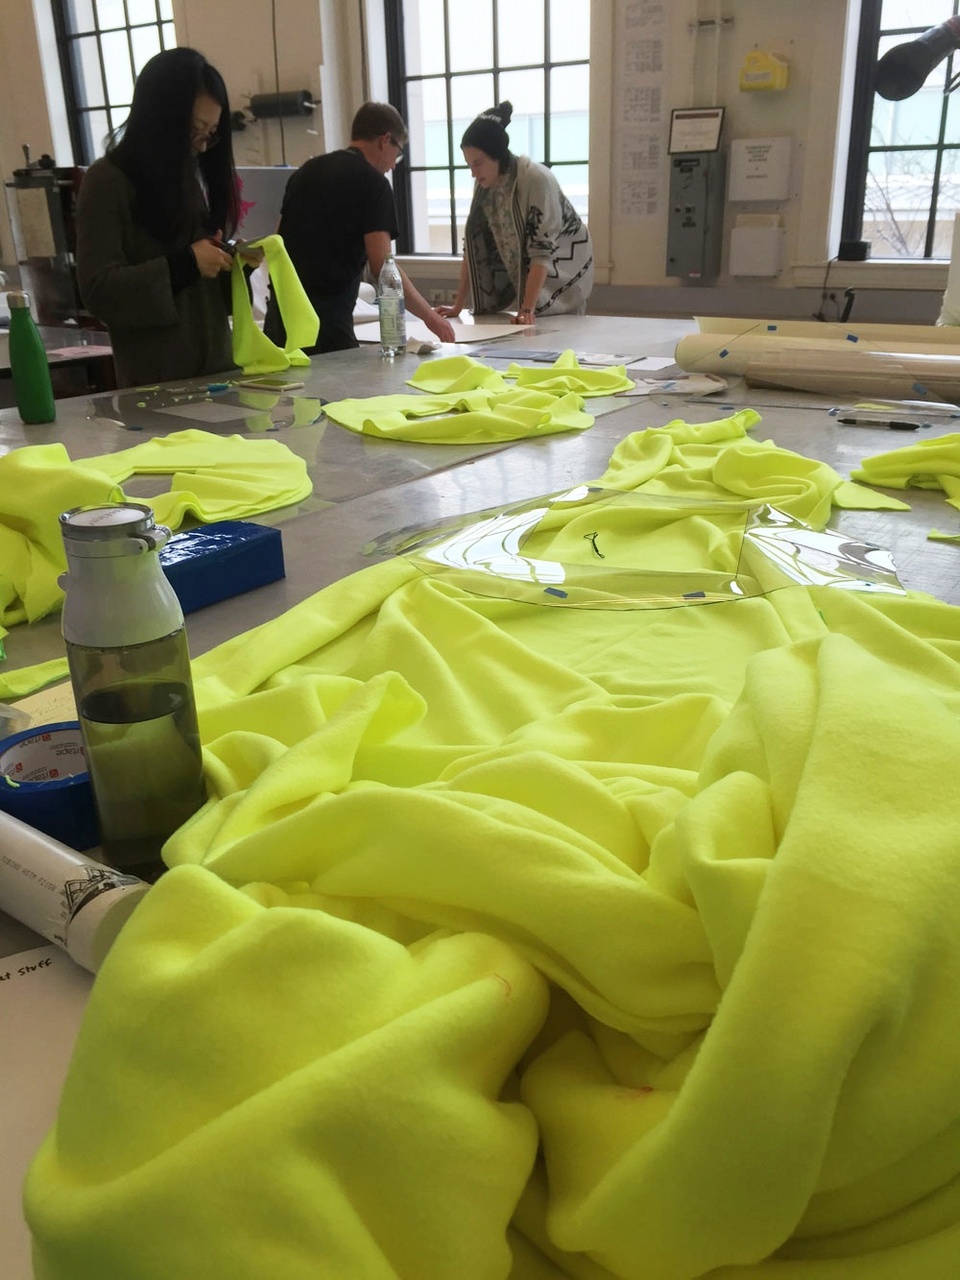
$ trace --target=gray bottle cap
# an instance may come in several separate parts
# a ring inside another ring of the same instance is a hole
[[[17,309],[29,309],[30,305],[29,295],[23,291],[11,290],[6,292],[10,310]]]

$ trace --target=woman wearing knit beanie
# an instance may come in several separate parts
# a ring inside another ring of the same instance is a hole
[[[464,251],[457,297],[452,305],[436,308],[441,315],[456,316],[471,298],[474,315],[516,308],[515,323],[525,325],[546,314],[583,314],[593,283],[593,252],[589,233],[548,167],[511,152],[506,128],[512,116],[512,103],[504,102],[478,116],[464,132],[460,146],[476,183],[465,231]]]

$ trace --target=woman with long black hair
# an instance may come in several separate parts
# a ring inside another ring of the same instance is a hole
[[[122,131],[110,141],[106,155],[91,166],[81,182],[76,211],[78,285],[86,307],[109,328],[119,386],[213,374],[233,367],[229,322],[229,271],[233,261],[220,242],[234,233],[239,220],[239,194],[232,150],[228,96],[222,77],[201,53],[189,48],[171,48],[146,62],[135,84],[131,110]]]

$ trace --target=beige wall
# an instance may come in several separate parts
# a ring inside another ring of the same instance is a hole
[[[695,310],[707,294],[719,292],[745,314],[759,287],[774,296],[817,283],[827,260],[837,248],[850,93],[841,91],[845,66],[853,59],[858,0],[665,0],[667,61],[662,81],[665,108],[722,104],[726,109],[725,139],[790,135],[794,140],[794,167],[788,200],[748,210],[779,213],[785,229],[784,270],[773,279],[731,279],[726,273],[727,244],[739,207],[728,205],[725,212],[724,269],[714,289],[693,289],[665,276],[666,199],[655,216],[640,222],[621,216],[616,195],[618,106],[616,69],[624,21],[636,0],[594,0],[591,32],[591,230],[596,243],[599,282],[620,288],[628,298],[638,289],[673,291],[681,309]],[[282,139],[277,121],[255,122],[235,138],[239,164],[292,164],[345,141],[350,115],[365,95],[384,96],[383,31],[378,0],[276,0],[280,89],[306,89],[323,103],[310,119],[285,119]],[[179,38],[201,49],[224,74],[233,106],[244,107],[252,95],[274,89],[274,63],[269,6],[261,0],[235,0],[228,8],[211,0],[173,0]],[[22,160],[20,142],[29,141],[35,154],[52,146],[50,111],[41,71],[40,42],[29,0],[0,0],[0,163],[5,179]],[[943,289],[946,268],[931,263],[883,268],[878,264],[846,264],[834,281],[868,287],[871,274],[887,288]],[[738,73],[746,53],[757,46],[774,51],[790,61],[790,85],[783,93],[743,93],[738,87]],[[427,283],[451,277],[449,265],[428,262],[416,272]],[[10,261],[10,240],[4,212],[0,217],[0,260]],[[733,20],[720,28],[698,25],[722,16]],[[48,0],[32,0],[41,10]]]

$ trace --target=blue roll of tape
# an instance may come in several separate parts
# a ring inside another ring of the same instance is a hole
[[[0,740],[0,809],[78,851],[90,850],[100,842],[91,783],[85,768],[85,753],[79,721],[71,721],[35,727]]]

